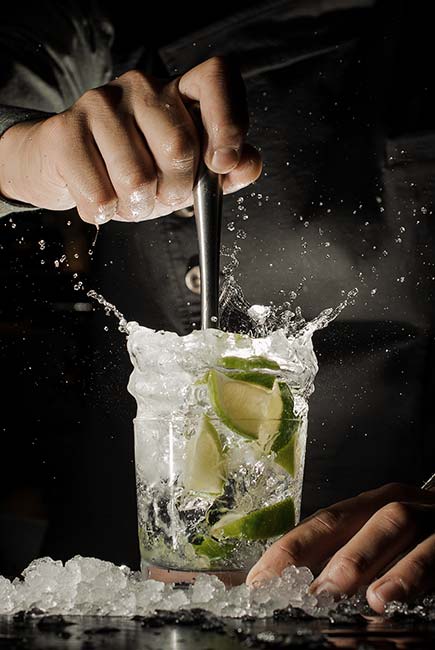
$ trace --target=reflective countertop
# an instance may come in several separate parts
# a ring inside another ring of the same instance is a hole
[[[411,617],[390,619],[384,619],[380,617],[366,618],[358,616],[316,620],[302,618],[250,620],[222,619],[206,616],[199,612],[192,618],[191,614],[166,613],[162,618],[139,618],[134,619],[99,617],[30,617],[24,616],[0,617],[0,649],[23,650],[91,650],[98,649],[161,650],[241,650],[245,648],[303,648],[310,650],[325,648],[344,648],[364,650],[396,648],[426,650],[435,648],[435,621],[422,621]]]

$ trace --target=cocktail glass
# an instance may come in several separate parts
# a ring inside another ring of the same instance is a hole
[[[269,544],[294,526],[299,520],[307,429],[307,400],[316,368],[310,342],[294,339],[291,346],[283,332],[276,332],[262,339],[210,330],[179,337],[175,334],[154,332],[138,326],[129,336],[129,350],[134,367],[128,388],[138,401],[138,415],[134,421],[139,535],[142,570],[151,577],[169,581],[189,581],[201,572],[214,573],[230,584],[240,583]]]

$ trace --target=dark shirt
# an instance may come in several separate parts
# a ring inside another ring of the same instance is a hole
[[[3,80],[3,121],[16,119],[10,105],[56,113],[71,104],[85,89],[106,82],[113,72],[137,65],[158,73],[179,74],[215,54],[237,56],[246,82],[251,116],[250,141],[261,149],[265,170],[258,183],[225,200],[224,221],[248,232],[240,247],[238,276],[250,303],[282,302],[286,294],[301,285],[298,302],[307,318],[339,302],[349,289],[359,288],[358,301],[314,339],[320,367],[311,406],[304,492],[304,513],[391,480],[419,483],[433,470],[434,452],[431,407],[434,384],[432,365],[434,297],[433,185],[435,177],[435,147],[432,50],[428,19],[420,5],[418,11],[405,1],[333,0],[298,0],[253,3],[175,40],[160,38],[140,45],[137,26],[131,48],[113,38],[110,22],[76,13],[69,4],[69,23],[56,31],[59,48],[49,49],[53,33],[40,18],[32,25],[33,57],[20,52],[22,66],[17,66],[16,27],[2,36],[14,74]],[[129,366],[122,337],[115,330],[104,336],[97,316],[93,333],[87,431],[75,456],[74,486],[51,529],[45,549],[57,556],[86,553],[134,563],[134,485],[131,436],[134,407],[125,389]],[[97,243],[92,282],[129,317],[151,327],[170,329],[182,334],[199,325],[199,297],[186,286],[185,275],[198,259],[194,221],[173,215],[153,221],[130,225],[111,223],[103,227]],[[234,232],[223,229],[224,244],[232,245]],[[58,7],[45,2],[40,15]],[[249,218],[242,221],[238,196]],[[68,40],[68,28],[80,36]],[[41,40],[43,56],[35,48]]]

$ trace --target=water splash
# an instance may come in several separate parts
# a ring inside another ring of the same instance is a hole
[[[91,298],[97,301],[101,305],[102,305],[105,311],[108,316],[112,314],[117,318],[119,323],[118,328],[121,333],[128,335],[130,331],[129,324],[123,314],[118,310],[116,306],[109,302],[100,294],[99,294],[94,290],[89,290],[86,295]]]
[[[234,277],[234,271],[238,264],[236,252],[232,251],[229,255],[231,260],[224,270],[224,278],[220,298],[220,328],[225,331],[235,332],[249,335],[254,338],[259,338],[267,336],[276,330],[282,330],[287,337],[311,335],[317,330],[325,328],[332,321],[348,306],[354,304],[358,291],[357,287],[348,291],[345,298],[336,306],[325,309],[309,322],[303,316],[300,307],[294,304],[303,285],[298,286],[298,290],[290,293],[290,301],[286,301],[279,305],[262,306],[250,304],[245,297],[242,289]]]
[[[290,302],[286,301],[277,306],[251,305],[245,297],[242,288],[235,280],[232,272],[238,264],[237,258],[232,251],[231,260],[227,268],[227,274],[221,290],[220,299],[220,330],[227,332],[246,334],[253,338],[263,338],[278,330],[282,330],[287,337],[311,336],[315,331],[327,327],[348,305],[353,305],[358,294],[357,288],[348,291],[344,300],[334,307],[328,308],[319,313],[316,317],[309,321],[304,318],[299,306],[293,306],[299,292],[294,291],[290,293]],[[121,333],[129,335],[135,322],[129,322],[117,308],[94,290],[89,290],[87,296],[97,301],[104,308],[107,315],[113,315],[119,321],[118,328]]]

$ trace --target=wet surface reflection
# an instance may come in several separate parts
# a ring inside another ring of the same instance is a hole
[[[98,617],[33,617],[0,617],[0,648],[39,650],[92,650],[102,648],[106,650],[155,650],[159,649],[172,650],[234,650],[246,648],[304,648],[311,650],[326,648],[342,648],[360,650],[378,649],[421,650],[432,650],[435,646],[435,621],[420,622],[410,617],[402,620],[386,620],[379,617],[367,618],[361,616],[352,620],[293,620],[289,621],[268,619],[258,620],[226,620],[198,618],[202,623],[193,624],[181,618],[179,624],[170,623],[157,617],[129,619]]]

